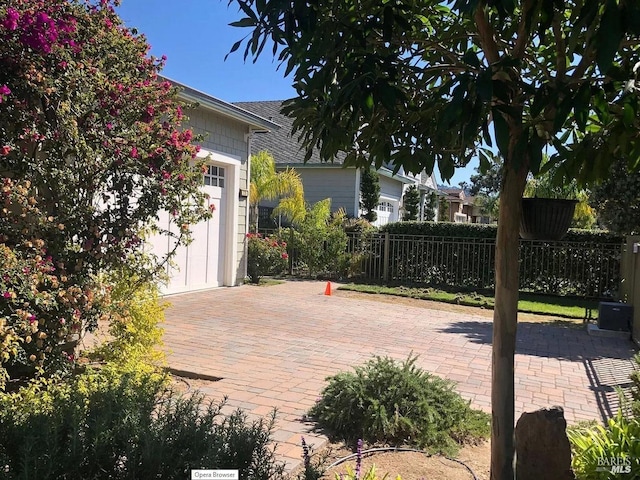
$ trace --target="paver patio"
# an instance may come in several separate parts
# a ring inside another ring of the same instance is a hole
[[[293,281],[266,287],[245,286],[213,290],[170,297],[165,328],[165,345],[170,352],[168,365],[176,369],[221,379],[202,391],[214,400],[228,395],[228,409],[241,407],[254,416],[268,414],[274,406],[279,410],[274,438],[278,445],[276,451],[291,469],[301,463],[300,434],[310,443],[319,446],[327,439],[312,431],[313,423],[304,423],[304,413],[312,406],[324,385],[327,376],[361,363],[378,354],[405,360],[411,351],[419,355],[417,364],[424,369],[457,382],[457,390],[476,407],[490,412],[491,320],[485,317],[434,310],[420,306],[393,305],[373,300],[323,295],[326,283]],[[618,408],[614,386],[628,386],[635,350],[631,341],[589,336],[586,331],[522,321],[519,325],[516,359],[516,415],[546,406],[562,405],[568,422],[605,418],[614,414]]]

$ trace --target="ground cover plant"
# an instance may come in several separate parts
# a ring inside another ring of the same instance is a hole
[[[276,462],[270,439],[274,416],[250,422],[241,410],[225,415],[220,412],[225,402],[209,403],[197,394],[179,397],[166,390],[166,376],[141,370],[130,363],[128,368],[111,364],[97,369],[90,369],[70,380],[45,379],[37,381],[15,393],[0,395],[0,465],[5,479],[84,479],[189,478],[191,468],[238,468],[241,478],[269,480],[280,477],[283,467]]]
[[[409,356],[404,362],[397,362],[387,357],[375,357],[363,365],[355,367],[353,372],[343,372],[328,378],[328,383],[317,402],[308,414],[338,438],[353,442],[360,438],[370,443],[406,444],[428,449],[433,452],[454,453],[460,444],[489,437],[489,416],[485,413],[471,409],[469,405],[454,389],[454,383],[429,374],[416,366],[417,357]]]
[[[640,478],[640,423],[636,417],[627,417],[620,409],[616,416],[608,420],[605,426],[601,425],[594,425],[578,426],[568,429],[567,433],[572,446],[572,468],[578,480],[606,480],[619,477],[623,478],[636,479]]]
[[[372,284],[355,284],[351,283],[339,286],[340,290],[374,294],[392,295],[411,298],[462,305],[482,308],[493,309],[495,304],[494,297],[488,292],[479,293],[468,291],[460,291],[442,290],[434,288],[395,286],[384,286]],[[598,301],[579,298],[560,297],[521,293],[518,308],[520,312],[554,316],[571,319],[584,319],[586,310],[592,310],[593,314],[597,316]]]
[[[630,378],[632,383],[631,392],[631,401],[620,388],[618,392],[620,405],[618,412],[603,425],[591,422],[581,424],[568,428],[567,433],[572,446],[572,467],[578,480],[605,480],[611,478],[621,478],[640,479],[640,400],[640,354],[633,357],[637,368],[631,373]]]

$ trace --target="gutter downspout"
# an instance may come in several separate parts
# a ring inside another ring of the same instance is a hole
[[[247,170],[246,187],[249,192],[249,195],[246,200],[245,217],[245,234],[243,240],[243,259],[244,259],[242,268],[243,276],[243,284],[248,272],[248,247],[246,234],[249,232],[250,208],[250,187],[251,165],[252,137],[253,139],[254,130],[250,127],[248,127],[248,133],[246,134],[247,154]]]

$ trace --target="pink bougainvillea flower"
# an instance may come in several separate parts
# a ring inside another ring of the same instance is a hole
[[[289,256],[288,255],[286,252],[283,252],[281,256],[282,256],[283,259],[288,259]]]
[[[9,154],[11,150],[11,146],[5,145],[0,150],[0,154],[4,156],[5,156]]]
[[[18,20],[20,16],[18,11],[10,7],[7,10],[5,19],[2,22],[2,24],[7,30],[12,31],[18,28]]]
[[[12,297],[12,296],[10,292],[7,291],[3,293],[3,298],[7,299]]]
[[[11,94],[11,91],[7,85],[1,85],[0,88],[0,103],[2,103],[4,101],[5,97]]]
[[[138,151],[136,147],[132,147],[131,152],[130,154],[132,158],[138,158]]]
[[[210,204],[209,206],[209,210],[212,212],[213,212],[217,209],[216,208],[215,204]]]

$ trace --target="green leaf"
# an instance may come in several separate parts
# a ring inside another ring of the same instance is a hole
[[[240,41],[235,42],[229,52],[225,55],[224,59],[226,62],[227,57],[232,53],[238,50],[242,42],[242,40],[238,40]]]
[[[440,172],[441,176],[443,180],[448,181],[453,176],[454,172],[454,164],[453,159],[449,156],[443,156],[438,159],[438,168]]]
[[[483,70],[477,77],[476,86],[479,98],[484,102],[490,102],[493,96],[493,86],[491,68]]]
[[[505,159],[509,157],[509,128],[507,123],[503,115],[495,106],[492,110],[494,129],[495,136],[497,145],[500,152]]]
[[[380,102],[389,112],[393,112],[395,110],[397,95],[396,89],[384,81],[380,81],[375,85],[374,93],[376,100]]]
[[[533,118],[537,117],[541,113],[548,102],[549,98],[547,94],[547,87],[542,87],[538,89],[534,95],[533,102],[531,106],[530,113]]]
[[[619,9],[616,0],[608,0],[601,20],[600,27],[596,35],[595,42],[597,47],[596,62],[601,72],[606,75],[613,62],[623,36],[622,21]]]
[[[392,37],[393,31],[394,15],[393,8],[389,6],[386,6],[383,11],[383,41],[390,41]]]
[[[529,168],[533,175],[535,175],[539,172],[543,157],[542,152],[544,146],[546,142],[538,136],[536,132],[532,132],[532,137],[528,146],[528,151],[530,160],[530,164]]]
[[[623,122],[626,127],[632,127],[634,126],[635,118],[635,111],[633,107],[628,103],[625,103],[623,109]]]
[[[490,134],[488,124],[488,122],[485,118],[485,120],[482,124],[481,128],[482,132],[483,140],[489,147],[493,147],[493,142]]]
[[[250,18],[243,18],[243,19],[233,22],[229,23],[229,26],[236,27],[246,27],[255,26],[256,24],[255,20]]]
[[[485,174],[490,170],[491,166],[491,162],[487,155],[481,150],[478,151],[479,155],[479,160],[480,166],[479,164],[480,173],[484,175]]]
[[[574,99],[574,104],[573,106],[575,119],[579,129],[583,132],[585,130],[589,116],[591,93],[591,89],[590,85],[585,83],[580,88]]]

